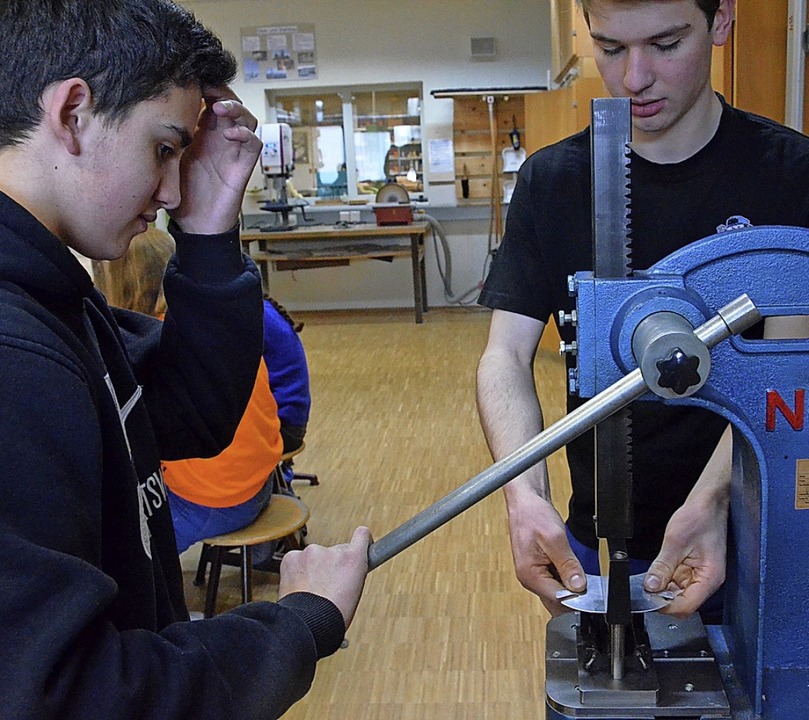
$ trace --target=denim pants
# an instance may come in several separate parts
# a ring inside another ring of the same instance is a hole
[[[271,476],[256,495],[243,503],[231,507],[213,508],[189,501],[175,494],[168,487],[169,502],[174,526],[178,552],[182,553],[195,543],[207,538],[237,530],[249,525],[268,504],[272,490]]]

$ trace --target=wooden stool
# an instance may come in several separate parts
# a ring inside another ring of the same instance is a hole
[[[293,548],[301,547],[302,543],[294,534],[304,527],[310,515],[308,508],[299,498],[286,495],[273,494],[268,505],[251,524],[239,530],[210,538],[204,540],[194,584],[199,586],[205,583],[205,568],[210,561],[211,568],[206,597],[204,616],[208,618],[214,615],[222,564],[232,564],[241,566],[242,600],[244,604],[252,600],[252,545],[285,538]],[[238,558],[239,562],[233,562],[234,555]]]
[[[305,441],[301,441],[301,445],[296,449],[282,455],[280,459],[279,465],[276,470],[280,472],[281,463],[287,463],[290,467],[294,465],[293,458],[303,452],[306,446]],[[303,480],[308,481],[311,486],[319,485],[319,480],[317,474],[312,474],[298,473],[293,470],[292,480]]]

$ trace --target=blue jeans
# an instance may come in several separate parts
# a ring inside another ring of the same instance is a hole
[[[256,495],[243,503],[231,507],[213,508],[189,501],[177,495],[167,488],[174,527],[178,552],[182,553],[192,545],[204,539],[243,528],[251,523],[268,504],[272,491],[271,477]]]

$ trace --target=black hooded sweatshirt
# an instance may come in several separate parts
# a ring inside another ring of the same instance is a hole
[[[261,282],[254,265],[241,254],[237,229],[222,236],[188,236],[171,227],[178,248],[164,279],[169,310],[164,323],[139,314],[111,309],[73,254],[26,210],[0,192],[0,699],[0,718],[48,720],[150,718],[276,718],[305,693],[311,684],[317,659],[335,651],[346,629],[339,611],[329,600],[301,592],[276,603],[251,603],[207,621],[189,622],[183,597],[182,578],[159,460],[215,455],[229,443],[251,391],[262,346]]]

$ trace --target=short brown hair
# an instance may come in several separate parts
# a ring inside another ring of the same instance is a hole
[[[722,0],[694,0],[701,11],[705,14],[708,24],[708,30],[712,28],[715,15]],[[589,26],[589,10],[592,0],[578,0],[583,12],[585,19]],[[622,2],[628,4],[637,0],[612,0],[616,2]]]

